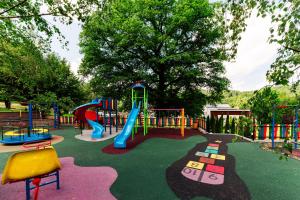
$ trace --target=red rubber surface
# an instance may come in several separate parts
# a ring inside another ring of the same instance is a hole
[[[145,137],[142,133],[141,135],[142,129],[138,134],[137,133],[132,141],[130,137],[127,141],[126,148],[127,149],[115,149],[113,143],[107,146],[102,149],[102,152],[109,154],[122,154],[126,153],[132,149],[133,149],[138,145],[146,140],[150,138],[156,138],[154,137],[163,138],[176,139],[181,140],[194,135],[198,135],[202,133],[198,130],[192,129],[185,129],[185,135],[183,138],[180,133],[180,129],[164,128],[150,128],[148,133]]]

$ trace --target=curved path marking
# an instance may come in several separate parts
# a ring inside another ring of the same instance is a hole
[[[48,185],[40,188],[39,199],[44,200],[42,199],[60,200],[65,199],[80,200],[84,199],[85,200],[115,200],[116,198],[110,193],[110,188],[118,176],[116,170],[110,167],[82,167],[74,165],[74,158],[70,157],[60,158],[62,166],[62,170],[60,172],[60,186],[61,186],[60,190],[56,190],[55,184]],[[25,182],[23,181],[15,183],[12,184],[0,185],[0,194],[1,200],[8,200],[25,199]]]
[[[251,199],[251,196],[245,184],[235,172],[235,158],[227,153],[227,146],[226,144],[231,142],[234,136],[226,135],[203,135],[207,138],[208,142],[201,143],[188,152],[188,154],[181,159],[172,164],[167,170],[166,173],[167,182],[171,188],[180,199],[191,199],[197,196],[205,196],[212,199],[245,200]]]

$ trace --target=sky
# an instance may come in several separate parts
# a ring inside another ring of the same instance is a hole
[[[227,77],[231,82],[230,89],[243,91],[256,90],[268,84],[266,77],[266,73],[276,57],[278,45],[268,43],[269,29],[271,25],[270,18],[266,18],[256,17],[256,15],[252,15],[247,22],[247,30],[242,35],[241,41],[239,42],[237,55],[235,61],[229,63],[225,63]],[[73,72],[77,73],[81,60],[84,56],[80,53],[79,44],[79,36],[81,29],[81,25],[76,21],[70,25],[66,25],[59,23],[57,23],[51,22],[57,24],[63,34],[69,42],[68,49],[64,48],[57,39],[53,38],[53,41],[51,45],[53,51],[57,53],[60,57],[65,58],[69,61]]]

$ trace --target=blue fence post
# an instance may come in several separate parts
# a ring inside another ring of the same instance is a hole
[[[59,113],[59,109],[57,105],[58,104],[53,103],[54,115],[54,128],[58,128],[59,126],[59,120],[60,118]]]
[[[32,107],[32,103],[29,103],[28,107],[29,113],[29,132],[31,132],[33,127],[33,114]]]
[[[272,123],[272,131],[271,135],[272,139],[272,148],[273,150],[275,146],[274,139],[275,125],[275,106],[273,106],[273,110]]]
[[[295,142],[294,140],[295,144],[294,142],[294,148],[297,149],[297,145],[298,135],[298,107],[296,107],[295,110],[296,114],[295,112],[295,119],[296,117],[295,122],[294,134],[294,138]]]
[[[118,100],[115,100],[114,105],[115,105],[116,119],[116,126],[115,129],[116,127],[116,132],[118,132]]]
[[[99,123],[98,116],[99,118],[98,113],[98,108],[96,108],[96,122]]]

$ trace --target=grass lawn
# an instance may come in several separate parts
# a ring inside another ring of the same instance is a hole
[[[284,160],[279,160],[279,155],[274,153],[265,151],[259,148],[259,144],[247,143],[233,143],[228,145],[229,147],[229,153],[235,157],[236,161],[236,170],[241,179],[246,183],[253,199],[260,199],[264,200],[273,199],[300,199],[300,194],[299,190],[300,186],[300,161],[292,159]]]
[[[110,155],[102,153],[101,149],[112,142],[112,139],[99,143],[93,143],[81,141],[74,138],[75,132],[74,128],[56,131],[53,134],[65,136],[65,141],[54,145],[60,157],[75,157],[75,165],[86,166],[110,166],[116,169],[118,173],[118,178],[110,190],[117,199],[128,199],[132,200],[137,199],[177,199],[175,195],[167,184],[165,176],[166,168],[175,161],[181,158],[198,143],[204,142],[206,139],[201,136],[195,136],[182,140],[163,139],[157,138],[147,140],[128,153],[119,155]],[[279,161],[278,155],[260,150],[257,144],[243,143],[235,143],[229,145],[229,153],[235,156],[237,173],[248,187],[253,199],[298,199],[297,192],[300,186],[300,162],[295,160]],[[1,172],[10,153],[2,153],[0,156],[0,169]],[[198,200],[208,198],[197,197]]]

